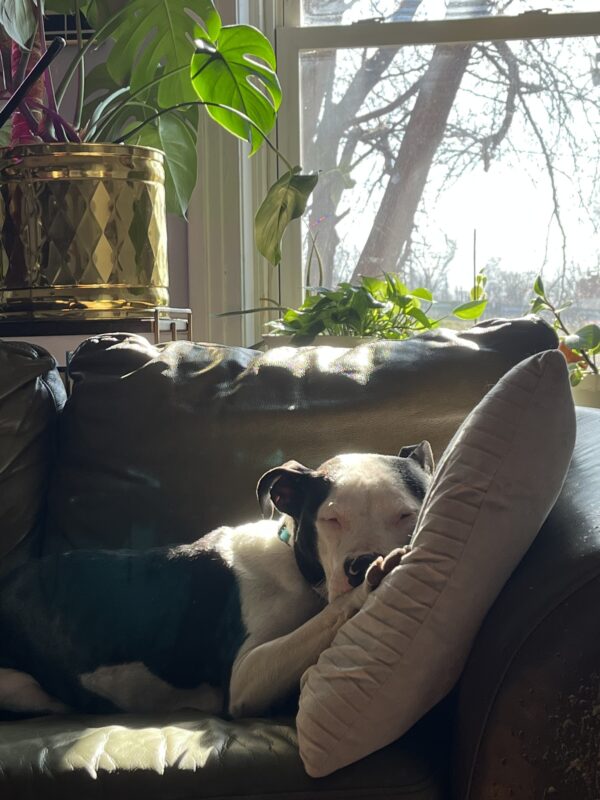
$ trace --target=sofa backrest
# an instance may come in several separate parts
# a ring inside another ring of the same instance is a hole
[[[42,527],[49,477],[54,466],[57,418],[66,400],[66,393],[53,358],[41,348],[24,343],[0,341],[0,573],[4,572],[29,555],[39,544],[39,533]]]
[[[61,416],[59,460],[49,498],[48,549],[82,547],[148,547],[161,543],[189,541],[222,524],[234,524],[258,518],[255,485],[264,471],[293,457],[311,467],[342,451],[397,453],[402,446],[429,438],[438,456],[466,414],[505,371],[528,354],[557,346],[554,331],[537,319],[489,322],[464,333],[439,331],[402,342],[377,342],[349,350],[321,347],[279,348],[263,354],[248,349],[178,342],[154,346],[138,336],[105,335],[82,343],[71,360],[72,393]]]

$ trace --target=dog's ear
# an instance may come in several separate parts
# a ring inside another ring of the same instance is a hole
[[[419,443],[418,445],[403,446],[398,454],[399,458],[409,458],[416,461],[427,474],[432,474],[434,470],[434,459],[432,449],[430,444],[426,439]]]
[[[257,495],[263,516],[271,516],[271,510],[269,501],[282,513],[298,518],[302,510],[306,494],[308,484],[311,478],[317,478],[317,473],[296,461],[291,460],[280,466],[267,471],[260,479],[257,486]]]

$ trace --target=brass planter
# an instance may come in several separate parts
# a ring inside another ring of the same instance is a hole
[[[150,307],[168,305],[168,276],[163,153],[147,147],[98,144],[41,144],[0,149],[0,316],[47,319],[72,318],[94,319],[144,315]]]

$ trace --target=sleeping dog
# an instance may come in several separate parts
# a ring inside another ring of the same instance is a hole
[[[361,608],[367,595],[398,562],[410,537],[433,470],[433,458],[428,442],[403,448],[398,457],[360,454],[337,456],[314,470],[292,461],[265,473],[256,488],[262,510],[275,508],[282,516],[236,527],[221,527],[192,544],[141,551],[78,551],[44,557],[19,567],[0,586],[0,711],[15,715],[77,711],[94,713],[195,710],[238,717],[263,714],[300,686],[301,676],[330,644],[341,625]]]

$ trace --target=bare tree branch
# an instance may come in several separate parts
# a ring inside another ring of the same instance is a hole
[[[394,271],[408,242],[414,222],[414,218],[425,186],[433,158],[443,137],[446,124],[471,53],[472,45],[437,45],[435,49],[399,150],[393,172],[389,180],[371,230],[351,279],[355,280],[361,275],[376,275],[384,271]]]

